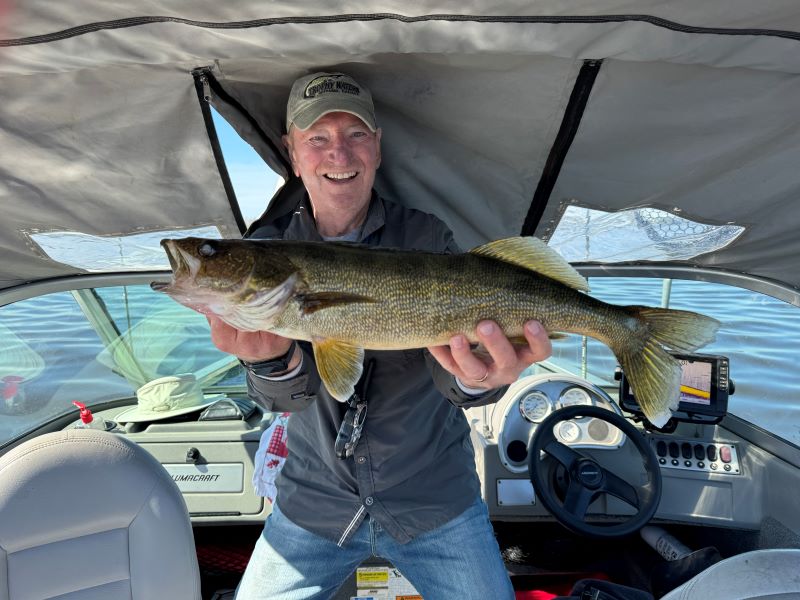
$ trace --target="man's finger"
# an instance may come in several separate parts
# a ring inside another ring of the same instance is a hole
[[[431,354],[445,370],[457,376],[456,372],[458,368],[453,358],[449,346],[432,346],[427,348]]]
[[[528,342],[528,349],[530,352],[531,363],[547,359],[552,353],[552,345],[547,332],[541,324],[537,321],[529,321],[525,324],[524,331],[525,338]]]
[[[475,382],[480,381],[484,381],[489,371],[489,367],[479,358],[474,355],[466,337],[462,335],[457,335],[450,339],[450,346],[453,358],[457,364],[459,370],[467,380]]]
[[[516,351],[505,335],[500,327],[495,323],[491,321],[483,321],[478,324],[476,332],[479,339],[489,353],[498,370],[504,371],[504,370],[516,367],[518,361]]]

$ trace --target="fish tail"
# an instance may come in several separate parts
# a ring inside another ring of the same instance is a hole
[[[629,306],[624,309],[632,319],[628,323],[635,323],[632,331],[627,331],[616,344],[610,344],[628,379],[635,396],[647,419],[657,427],[662,427],[671,417],[671,410],[677,409],[680,392],[681,370],[680,364],[669,352],[685,353],[692,352],[713,340],[720,324],[717,320],[694,312],[639,306]]]

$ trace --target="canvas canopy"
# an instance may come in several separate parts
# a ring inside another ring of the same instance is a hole
[[[740,227],[744,230],[722,248],[677,262],[784,284],[783,298],[799,304],[800,201],[800,8],[794,0],[723,0],[662,2],[625,0],[514,2],[210,2],[77,0],[67,3],[31,0],[0,9],[0,289],[87,271],[67,260],[50,258],[36,239],[47,232],[70,232],[105,238],[212,226],[224,236],[240,236],[245,227],[207,125],[210,102],[278,173],[287,174],[281,143],[289,86],[297,76],[317,70],[343,70],[371,88],[383,137],[383,161],[376,184],[381,194],[446,219],[462,248],[520,233],[549,239],[569,206],[612,212],[633,208],[656,208],[701,224]],[[272,202],[271,211],[285,210],[298,186],[292,181]]]

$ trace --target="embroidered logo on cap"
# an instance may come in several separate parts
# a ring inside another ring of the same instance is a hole
[[[304,91],[304,98],[312,98],[324,93],[344,93],[358,96],[361,92],[359,87],[347,81],[342,80],[343,75],[326,75],[312,80],[306,87]]]

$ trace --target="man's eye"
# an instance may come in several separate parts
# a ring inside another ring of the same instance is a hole
[[[321,144],[326,142],[327,141],[325,137],[323,136],[311,136],[313,137],[309,138],[309,142],[313,144]]]
[[[367,135],[367,133],[363,131],[356,131],[351,134],[353,138],[354,137],[363,137]]]

